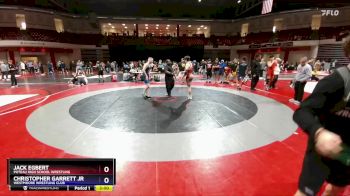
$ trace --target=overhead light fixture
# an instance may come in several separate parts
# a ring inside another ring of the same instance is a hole
[[[167,30],[169,30],[169,27],[166,27]]]
[[[110,26],[113,24],[109,23],[107,24]]]
[[[113,29],[116,27],[112,26]]]
[[[200,30],[200,28],[197,28],[197,30]]]
[[[21,23],[21,28],[22,30],[26,30],[26,23],[24,22]]]
[[[241,0],[238,0],[237,2],[238,4],[241,3]]]
[[[191,25],[188,25],[188,27],[191,27]]]
[[[274,25],[272,30],[274,34],[276,31],[276,26],[275,27]]]
[[[159,25],[160,24],[156,24],[157,28]]]
[[[145,28],[148,29],[148,27]]]
[[[125,26],[125,24],[123,24],[121,25]]]
[[[199,4],[201,1],[202,0],[198,0]]]
[[[204,27],[204,29],[207,29],[207,27]]]
[[[168,23],[167,27],[171,26],[169,25]]]
[[[133,25],[136,26],[136,24]]]
[[[202,28],[205,26],[203,25],[199,26]]]
[[[159,29],[157,26],[156,29]]]
[[[148,26],[148,24],[145,24],[145,26]]]

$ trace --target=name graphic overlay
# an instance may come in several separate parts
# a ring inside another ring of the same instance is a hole
[[[115,159],[7,159],[8,176],[7,183],[11,191],[112,191],[116,184],[115,171]]]

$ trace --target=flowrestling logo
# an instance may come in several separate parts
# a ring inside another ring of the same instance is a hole
[[[339,10],[324,9],[322,11],[321,9],[322,16],[339,16],[340,12]]]

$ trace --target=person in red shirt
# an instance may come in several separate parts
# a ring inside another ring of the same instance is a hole
[[[274,56],[270,56],[269,59],[268,63],[266,64],[268,65],[267,70],[267,78],[266,85],[267,83],[266,90],[270,90],[272,88],[274,75],[274,71],[276,66],[278,65],[276,60]]]

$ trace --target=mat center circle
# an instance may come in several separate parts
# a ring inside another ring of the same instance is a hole
[[[174,88],[173,93],[173,97],[165,97],[165,89],[157,87],[151,89],[152,99],[144,100],[141,96],[143,89],[129,89],[104,93],[85,98],[72,105],[69,110],[71,116],[79,121],[104,130],[143,133],[172,133],[198,131],[223,127],[235,124],[251,118],[257,113],[257,107],[255,103],[245,97],[225,92],[206,89],[193,88],[194,99],[189,102],[186,98],[187,88]]]

